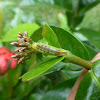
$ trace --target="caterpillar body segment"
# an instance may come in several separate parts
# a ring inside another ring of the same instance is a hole
[[[67,54],[66,50],[60,49],[61,48],[56,48],[52,46],[47,45],[40,43],[35,43],[35,41],[32,45],[33,49],[35,49],[35,50],[44,54],[56,55],[59,56],[66,55]]]

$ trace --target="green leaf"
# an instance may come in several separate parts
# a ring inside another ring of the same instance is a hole
[[[39,76],[47,70],[50,69],[50,68],[64,59],[64,56],[60,57],[56,57],[52,58],[53,57],[49,58],[49,60],[45,62],[44,62],[38,66],[34,68],[28,72],[26,73],[22,76],[19,78],[22,78],[23,81],[27,81],[31,79]]]
[[[61,27],[68,31],[70,31],[70,29],[68,23],[67,16],[63,15],[65,14],[59,13],[58,16],[58,18],[60,22]]]
[[[81,57],[81,58],[89,60],[87,59],[89,59],[89,55],[86,48],[84,46],[76,37],[73,37],[75,36],[65,30],[61,28],[53,26],[51,27],[57,36],[58,38],[58,40],[61,46],[61,48],[68,50],[72,53],[76,55],[77,56]]]
[[[75,100],[100,100],[100,60],[97,61],[93,63],[93,68],[89,71],[88,72],[84,77],[79,86],[76,96]]]
[[[42,28],[44,27],[41,27],[38,29],[32,34],[31,39],[36,42],[38,42],[43,39],[42,32]]]
[[[54,32],[56,35],[58,39],[58,41],[61,47],[62,48],[66,50],[70,50],[69,51],[77,56],[78,56],[84,59],[89,60],[89,54],[87,50],[83,44],[81,44],[83,43],[79,41],[74,35],[59,27],[53,26],[51,26],[51,28]],[[30,37],[36,42],[41,39],[42,39],[42,33],[41,35],[42,31],[42,28],[41,28],[37,30],[36,30],[32,36]]]
[[[48,45],[48,43],[45,39],[44,37],[43,39],[39,40],[38,43],[42,43]]]
[[[33,32],[39,28],[40,27],[36,24],[31,24],[27,23],[29,24],[22,24],[16,27],[4,35],[2,40],[1,41],[5,42],[17,40],[18,37],[17,36],[19,32],[23,32],[27,31],[28,33],[29,38],[33,33]]]
[[[42,95],[38,93],[34,93],[30,95],[29,100],[41,100],[42,96]]]
[[[43,55],[40,53],[38,53],[37,52],[36,57],[37,62],[41,62],[43,59]]]
[[[15,86],[16,86],[17,82],[18,84],[19,78],[21,75],[22,69],[22,65],[21,64],[19,65],[14,69],[9,70],[8,75],[8,85],[12,87]]]
[[[23,97],[26,97],[29,93],[30,95],[30,93],[36,84],[35,80],[34,82],[32,81],[28,81],[30,82],[20,82],[20,84],[18,84],[18,85],[15,89],[14,87],[13,95],[13,99],[21,100],[25,98]]]
[[[68,96],[76,80],[76,78],[74,78],[63,82],[59,84],[53,89],[49,91],[43,96],[41,100],[66,100],[66,99]]]
[[[100,9],[99,11],[100,7],[100,0],[97,1],[99,2],[97,6],[96,6],[92,9],[86,12],[83,20],[79,26],[82,28],[86,28],[91,29],[95,31],[100,31]]]
[[[78,71],[68,70],[61,70],[61,72],[62,76],[66,79],[71,79],[77,77],[79,77],[80,73],[81,75],[82,70],[82,69]],[[75,65],[74,67],[76,67]]]
[[[85,12],[89,10],[95,6],[100,3],[100,1],[98,0],[92,1],[91,0],[89,4],[88,1],[89,0],[85,0],[85,2],[86,6],[80,11],[80,15],[85,14]],[[84,2],[84,1],[83,0],[83,2]]]
[[[98,52],[92,48],[88,45],[84,44],[88,51],[90,55],[90,60],[91,60],[94,58],[92,57],[96,57],[95,56]]]
[[[49,44],[49,45],[53,45],[52,46],[60,48],[60,45],[56,36],[52,29],[46,24],[44,26],[43,24],[43,29],[42,34],[45,39]]]
[[[42,74],[44,75],[52,73],[56,71],[68,71],[69,73],[72,72],[74,75],[71,77],[76,77],[75,72],[78,73],[76,72],[80,73],[78,72],[82,70],[82,67],[71,63],[69,63],[60,62],[48,70],[44,73]],[[70,77],[72,75],[71,73]],[[74,72],[75,73],[73,73],[73,72]],[[68,76],[67,77],[68,79]]]
[[[30,69],[31,66],[33,67],[35,63],[36,62],[36,58],[34,53],[31,57],[31,59],[27,59],[25,62],[25,66],[28,66],[25,68],[24,66],[25,70],[26,68],[29,69]],[[33,66],[32,66],[32,65],[33,65]]]
[[[96,5],[99,4],[100,1],[98,0],[89,0],[91,1],[87,0],[67,0],[66,2],[69,2],[70,1],[71,4],[67,5],[71,7],[69,10],[71,11],[68,11],[67,9],[66,14],[66,15],[68,19],[69,26],[71,26],[73,32],[73,29],[74,31],[76,27],[80,24],[84,17],[84,16],[88,10],[92,8]],[[93,12],[92,14],[95,16],[95,15]],[[86,21],[87,23],[88,18]],[[65,2],[63,3],[65,4]],[[84,24],[86,24],[85,22]]]
[[[85,36],[86,37],[87,37],[89,42],[93,44],[93,45],[99,49],[100,49],[100,32],[97,32],[93,30],[84,28],[82,29],[80,29],[79,32]]]

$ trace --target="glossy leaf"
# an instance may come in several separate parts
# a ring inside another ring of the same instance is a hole
[[[30,93],[36,84],[35,85],[35,80],[33,85],[33,81],[30,81],[28,82],[24,83],[26,82],[21,82],[15,89],[13,92],[13,99],[21,100]]]
[[[96,47],[100,49],[100,33],[90,29],[82,28],[84,29],[80,29],[79,32],[88,38],[89,43],[90,42]]]
[[[78,72],[80,71],[81,73],[82,67],[71,63],[68,63],[60,62],[48,70],[44,73],[43,72],[44,75],[52,73],[56,71],[67,71],[71,74],[69,75],[72,75],[71,72],[75,75],[70,78],[75,77],[76,77],[75,73],[72,72],[80,73]],[[68,79],[68,76],[67,77]]]
[[[53,26],[51,27],[57,36],[58,38],[58,40],[61,46],[61,48],[68,50],[77,56],[82,57],[80,58],[87,59],[88,61],[89,57],[88,52],[84,45],[78,40],[75,36],[61,28]]]
[[[51,28],[54,32],[56,35],[58,39],[58,41],[61,46],[62,49],[63,47],[63,49],[71,51],[71,53],[75,54],[75,55],[87,60],[89,60],[89,55],[87,50],[83,44],[73,35],[65,30],[59,27],[53,26],[51,26]],[[42,31],[42,28],[38,29],[36,32],[35,30],[34,34],[30,37],[36,42],[41,39],[42,39],[42,33],[41,35]],[[39,37],[37,37],[38,34]]]
[[[89,55],[87,50],[83,44],[73,35],[65,30],[59,27],[55,26],[51,26],[51,28],[54,32],[56,35],[58,39],[58,41],[61,46],[61,48],[66,49],[64,50],[69,50],[70,51],[77,56],[78,56],[84,59],[89,60]],[[42,33],[42,28],[38,29],[40,30],[35,31],[35,32],[32,36],[31,38],[35,41],[37,42],[38,40],[42,38],[41,31]],[[37,37],[38,34],[39,37]]]
[[[45,37],[45,39],[48,43],[48,44],[53,46],[56,47],[60,48],[60,44],[59,44],[57,36],[55,34],[51,28],[46,24],[44,26],[43,24],[43,29],[42,34],[44,39]]]
[[[53,57],[49,58],[46,62],[44,62],[40,65],[39,65],[28,72],[26,73],[22,76],[21,77],[23,81],[27,81],[33,78],[35,78],[39,76],[47,70],[51,68],[51,67],[55,65],[64,59],[64,56],[60,57],[56,57],[52,58]]]
[[[88,72],[83,79],[79,86],[76,96],[75,100],[100,100],[100,60],[97,61],[93,63],[93,68],[89,71]]]
[[[62,76],[66,79],[71,79],[77,77],[79,77],[80,73],[81,75],[82,70],[82,69],[77,71],[71,70],[61,70],[61,72]],[[74,65],[74,67],[75,67],[75,66]]]
[[[36,24],[22,24],[18,26],[13,29],[4,35],[2,40],[1,41],[5,42],[17,40],[18,37],[17,36],[19,32],[23,32],[27,31],[28,33],[29,38],[37,28],[38,30],[39,26]],[[9,38],[9,36],[10,36],[10,37]]]
[[[84,44],[88,51],[90,55],[90,60],[94,59],[93,58],[94,56],[95,58],[95,56],[98,52],[88,45]]]
[[[41,100],[66,100],[66,99],[68,96],[76,80],[76,78],[74,78],[63,82],[59,84],[54,88],[46,93],[42,98]]]

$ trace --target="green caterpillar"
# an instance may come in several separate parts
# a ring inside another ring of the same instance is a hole
[[[58,48],[56,48],[52,46],[47,45],[40,43],[35,43],[35,41],[32,45],[32,48],[39,52],[44,53],[42,54],[47,54],[60,56],[65,55],[67,54],[66,50]]]

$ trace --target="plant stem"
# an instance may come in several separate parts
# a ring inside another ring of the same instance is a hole
[[[92,67],[92,63],[91,62],[78,57],[72,54],[71,52],[67,51],[67,57],[66,55],[65,60],[68,60],[75,64],[82,66],[87,69],[90,70]]]

